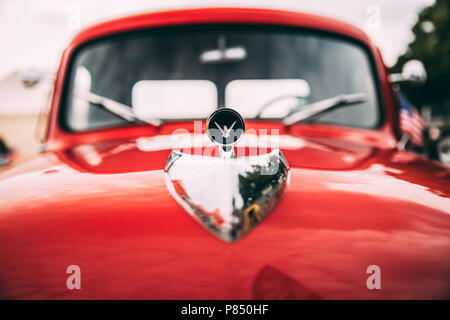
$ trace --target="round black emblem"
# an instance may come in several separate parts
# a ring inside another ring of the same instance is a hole
[[[220,145],[225,146],[230,146],[236,144],[240,139],[243,135],[245,130],[245,123],[243,119],[239,113],[232,109],[228,108],[219,108],[210,115],[206,123],[206,130],[209,137],[212,141]]]

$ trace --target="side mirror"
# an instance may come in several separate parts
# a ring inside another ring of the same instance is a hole
[[[402,69],[402,73],[392,74],[389,76],[389,80],[393,83],[404,82],[410,82],[414,84],[424,84],[427,78],[427,74],[424,66],[422,62],[418,60],[410,60],[405,63]]]
[[[445,137],[438,143],[437,147],[438,155],[440,161],[448,166],[450,166],[450,137]]]

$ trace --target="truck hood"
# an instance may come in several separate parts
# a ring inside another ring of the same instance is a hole
[[[307,299],[311,298],[344,299],[450,298],[450,173],[447,169],[413,153],[382,149],[338,139],[281,137],[280,148],[290,165],[290,182],[282,201],[258,227],[237,242],[227,244],[213,236],[192,219],[169,194],[164,179],[164,166],[174,145],[161,136],[79,145],[59,152],[48,152],[1,174],[0,180],[0,298],[80,299],[85,298],[198,299]],[[81,270],[81,290],[68,290],[66,286],[66,267],[77,264]],[[375,264],[381,268],[381,290],[368,290],[366,268]],[[209,147],[201,144],[202,151]]]

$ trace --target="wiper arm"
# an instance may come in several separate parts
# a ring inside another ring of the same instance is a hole
[[[76,97],[91,103],[102,107],[112,113],[130,122],[138,120],[143,122],[157,127],[161,125],[162,121],[159,119],[146,119],[139,116],[134,113],[131,107],[116,101],[103,96],[98,95],[88,91],[79,90],[75,90],[75,95]]]
[[[364,93],[356,93],[354,94],[348,94],[340,95],[327,99],[322,100],[308,105],[304,106],[306,109],[294,113],[286,117],[282,120],[283,124],[289,126],[293,124],[307,119],[330,110],[338,107],[347,106],[359,103],[365,102],[367,99],[367,95]]]

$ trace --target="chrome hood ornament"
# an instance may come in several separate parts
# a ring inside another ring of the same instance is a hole
[[[221,145],[220,157],[207,156],[186,154],[176,150],[172,151],[165,167],[165,177],[168,190],[175,199],[193,218],[219,238],[225,241],[230,242],[237,240],[246,234],[262,221],[277,205],[287,187],[289,165],[280,150],[276,149],[269,153],[261,155],[235,158],[233,146],[243,135],[244,122],[238,113],[228,108],[221,108],[211,115],[207,123],[208,134],[212,141]],[[213,117],[220,110],[221,118]],[[215,134],[221,135],[224,139],[218,138]],[[218,127],[217,132],[213,132],[214,127]],[[242,131],[236,133],[233,129]]]

